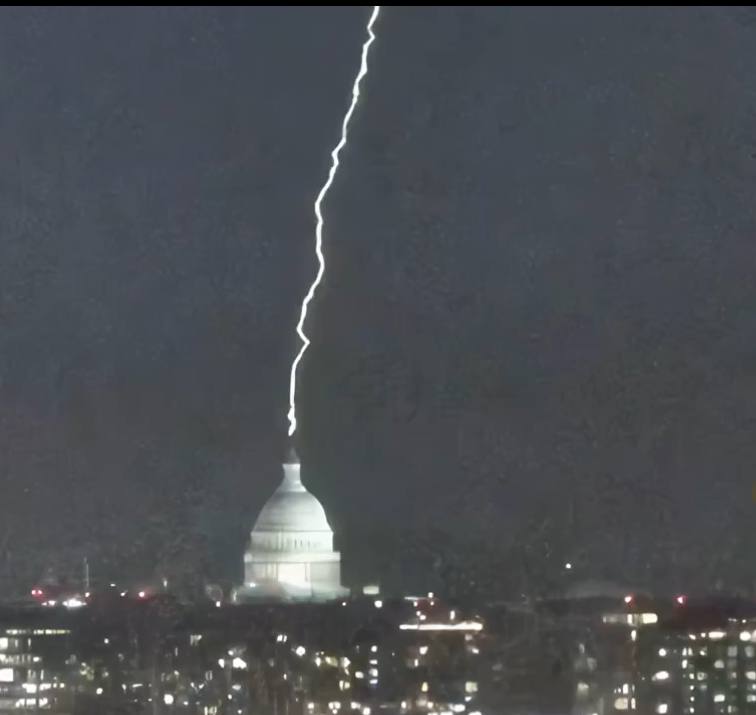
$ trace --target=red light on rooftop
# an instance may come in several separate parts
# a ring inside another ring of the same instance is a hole
[[[687,598],[685,595],[679,595],[677,596],[676,596],[675,600],[678,605],[685,605]]]
[[[633,602],[634,598],[633,595],[629,594],[624,597],[624,602],[629,605]]]
[[[138,597],[143,600],[146,596],[146,592],[144,591],[139,591],[138,593]]]

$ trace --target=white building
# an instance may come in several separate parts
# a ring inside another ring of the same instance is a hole
[[[300,476],[300,462],[295,452],[291,449],[283,465],[283,480],[260,512],[252,530],[249,544],[244,556],[244,585],[236,591],[236,600],[260,599],[291,600],[329,600],[343,597],[348,591],[341,586],[340,553],[333,548],[333,534],[322,505],[302,484]]]

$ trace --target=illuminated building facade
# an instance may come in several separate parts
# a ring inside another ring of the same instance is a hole
[[[252,530],[249,544],[244,556],[244,585],[235,592],[237,602],[254,599],[295,601],[304,600],[324,601],[344,597],[348,591],[341,586],[340,553],[333,548],[333,534],[322,505],[305,487],[301,480],[299,459],[292,449],[283,465],[283,480],[261,511]]]
[[[636,707],[638,711],[671,715],[719,715],[756,713],[756,613],[749,603],[745,609],[715,602],[694,604],[680,609],[658,627],[639,633],[637,654],[638,674],[636,685]]]
[[[573,667],[574,690],[573,715],[640,713],[644,715],[756,715],[756,607],[749,602],[708,599],[693,603],[683,596],[664,599],[651,599],[626,595],[623,603],[605,604],[584,623],[585,628],[577,628],[574,613],[565,620],[575,637]]]
[[[70,653],[70,632],[68,628],[49,624],[50,618],[41,620],[33,625],[20,618],[18,623],[0,627],[0,713],[36,712],[70,712],[71,697],[67,688],[70,684],[67,677],[66,660]]]
[[[480,714],[478,689],[479,647],[484,628],[481,621],[443,605],[437,598],[388,599],[364,599],[323,603],[251,604],[199,612],[172,636],[172,649],[162,668],[162,699],[173,704],[188,703],[220,715],[224,702],[231,712],[287,712],[291,715],[332,715],[349,713],[355,715],[438,715],[442,713]]]
[[[168,612],[159,600],[119,598],[70,609],[61,606],[0,609],[0,714],[49,712],[61,715],[104,715],[108,713],[210,715],[246,713],[304,715],[437,715],[441,713],[480,714],[478,687],[479,647],[485,626],[472,614],[444,605],[439,599],[422,597],[384,599],[371,597],[323,602],[263,602],[230,606],[177,606],[176,612]]]

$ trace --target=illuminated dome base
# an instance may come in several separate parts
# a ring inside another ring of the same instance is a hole
[[[303,485],[300,478],[300,462],[292,450],[283,466],[284,474],[283,481],[260,512],[251,534],[249,546],[244,556],[245,574],[244,584],[235,593],[235,601],[257,600],[298,601],[339,599],[347,594],[340,581],[340,553],[333,550],[333,534],[322,505]]]

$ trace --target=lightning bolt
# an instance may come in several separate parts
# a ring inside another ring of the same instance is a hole
[[[374,6],[366,28],[368,36],[362,47],[361,64],[353,85],[351,102],[343,120],[340,140],[331,152],[331,165],[325,182],[319,192],[314,203],[314,211],[316,219],[315,242],[315,250],[318,261],[318,270],[315,278],[303,300],[296,330],[302,344],[292,364],[290,378],[288,419],[289,423],[289,437],[295,433],[297,426],[295,402],[297,368],[311,342],[304,331],[308,308],[323,277],[325,270],[325,263],[322,237],[324,221],[322,213],[322,203],[333,183],[339,164],[339,156],[347,141],[349,124],[360,97],[360,84],[368,70],[367,60],[370,47],[376,38],[373,30],[373,26],[378,17],[381,6]]]

